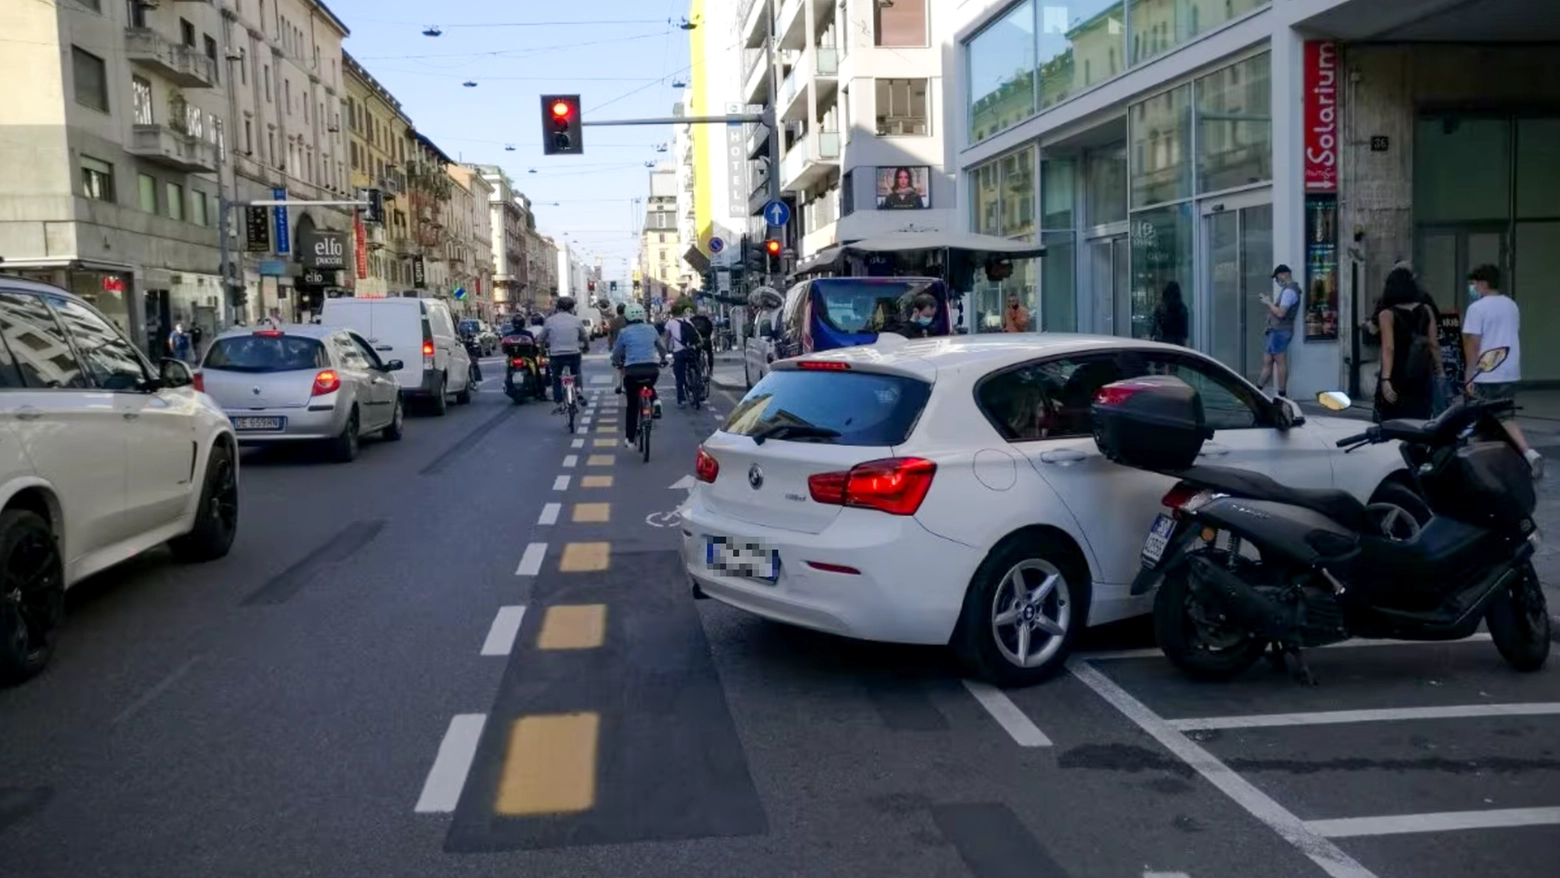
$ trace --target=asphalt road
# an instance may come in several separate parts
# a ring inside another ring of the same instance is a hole
[[[410,418],[402,443],[367,443],[358,462],[336,466],[299,454],[245,452],[240,540],[227,560],[188,568],[157,552],[72,590],[69,624],[52,668],[35,682],[0,693],[0,874],[43,876],[788,876],[945,876],[963,878],[1350,876],[1553,876],[1560,849],[1560,674],[1508,672],[1489,643],[1337,647],[1312,654],[1321,687],[1307,690],[1262,667],[1230,685],[1195,685],[1174,674],[1148,646],[1141,625],[1096,634],[1068,673],[1041,687],[1003,694],[963,681],[940,650],[855,643],[772,624],[688,595],[677,557],[677,516],[696,444],[736,402],[720,390],[704,412],[665,407],[648,464],[623,447],[608,369],[592,356],[585,377],[599,404],[575,435],[543,405],[514,406],[494,391],[442,418]]]

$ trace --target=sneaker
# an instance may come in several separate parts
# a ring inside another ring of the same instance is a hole
[[[1542,480],[1544,473],[1544,459],[1536,450],[1530,449],[1525,453],[1525,457],[1530,466],[1534,480]]]

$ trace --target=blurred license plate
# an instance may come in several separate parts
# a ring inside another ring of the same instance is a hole
[[[743,543],[720,537],[709,537],[706,549],[706,565],[718,573],[773,582],[778,579],[779,567],[778,552],[754,543]]]
[[[285,419],[280,417],[233,417],[232,421],[235,431],[274,431],[281,430],[285,423]]]
[[[1151,527],[1142,549],[1142,559],[1145,566],[1151,569],[1159,563],[1174,533],[1175,527],[1175,521],[1171,516],[1164,514],[1159,514]]]

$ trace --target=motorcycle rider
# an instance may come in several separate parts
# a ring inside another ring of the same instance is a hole
[[[516,355],[530,356],[531,367],[538,382],[541,378],[537,371],[535,335],[527,325],[526,318],[521,314],[517,313],[511,316],[509,329],[501,341],[501,348],[506,357],[506,378],[505,385],[506,393],[512,390],[515,371],[513,360]],[[524,350],[525,346],[531,346],[529,351]]]
[[[632,301],[626,305],[624,312],[625,324],[612,348],[611,357],[612,364],[622,371],[627,414],[625,420],[625,447],[632,448],[636,447],[640,414],[639,392],[642,387],[648,387],[654,395],[661,367],[666,362],[667,352],[656,329],[645,321],[644,305]],[[654,417],[659,418],[661,414],[660,400],[656,398],[653,403]]]
[[[579,381],[582,355],[589,347],[588,331],[584,323],[575,313],[575,299],[564,295],[557,300],[555,312],[545,320],[537,339],[539,343],[547,347],[552,377],[553,397],[555,404],[555,413],[563,409],[562,373],[566,368],[573,373],[575,380]],[[578,402],[581,407],[587,405],[582,394]]]

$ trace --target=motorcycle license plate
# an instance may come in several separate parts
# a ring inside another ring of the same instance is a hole
[[[1156,518],[1148,533],[1143,546],[1141,555],[1144,566],[1150,569],[1154,568],[1161,560],[1174,534],[1176,524],[1175,519],[1166,514],[1160,514]]]

